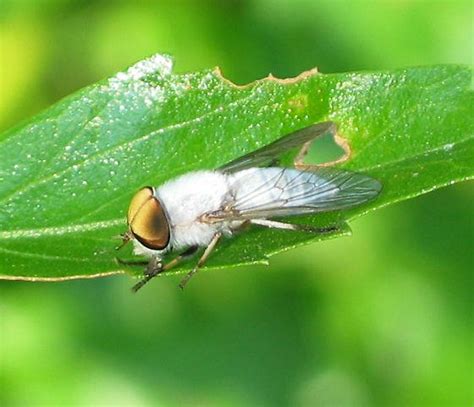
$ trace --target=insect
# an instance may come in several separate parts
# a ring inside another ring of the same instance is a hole
[[[144,276],[132,289],[136,291],[157,275],[170,269],[205,248],[193,269],[181,280],[180,287],[184,288],[188,281],[204,264],[222,237],[230,237],[247,225],[257,225],[261,227],[299,231],[321,234],[339,230],[337,225],[320,228],[290,223],[275,218],[317,213],[351,208],[373,199],[380,193],[382,187],[379,181],[361,174],[328,167],[317,167],[309,171],[301,168],[303,164],[295,162],[295,168],[278,167],[278,156],[297,147],[302,148],[298,157],[304,156],[315,137],[330,133],[335,136],[336,126],[331,121],[312,125],[285,136],[270,144],[214,170],[204,170],[189,172],[171,180],[158,187],[144,187],[136,193],[130,204],[127,217],[128,231],[122,235],[123,244],[133,240],[135,254],[149,257],[147,261],[132,263],[146,265]],[[166,264],[162,262],[163,255],[173,251],[182,251],[175,258]]]

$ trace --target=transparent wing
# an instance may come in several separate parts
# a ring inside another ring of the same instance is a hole
[[[230,162],[219,168],[220,171],[230,173],[253,167],[259,167],[268,165],[277,158],[284,152],[296,147],[301,146],[307,142],[313,140],[317,137],[329,133],[334,134],[336,130],[336,125],[332,122],[322,122],[296,131],[279,139],[274,142],[255,151]]]
[[[232,197],[224,209],[206,215],[210,220],[237,220],[254,219],[307,214],[352,208],[375,198],[380,192],[382,187],[379,181],[362,174],[330,168],[323,168],[308,172],[284,168],[252,168],[234,174],[231,183]]]

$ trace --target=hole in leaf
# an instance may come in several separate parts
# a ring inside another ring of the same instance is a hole
[[[310,165],[331,165],[345,161],[349,158],[350,152],[349,146],[345,140],[337,135],[334,137],[330,134],[326,134],[317,138],[312,142],[308,151],[303,160],[303,164]]]

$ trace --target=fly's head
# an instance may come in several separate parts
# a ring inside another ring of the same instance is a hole
[[[128,231],[122,235],[123,242],[122,246],[131,240],[135,240],[140,243],[145,252],[154,252],[166,250],[170,241],[170,228],[166,213],[160,201],[155,195],[152,187],[144,187],[135,194],[130,203],[127,217]]]

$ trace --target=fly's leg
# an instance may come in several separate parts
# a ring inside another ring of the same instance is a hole
[[[132,292],[136,292],[146,284],[153,278],[162,272],[163,272],[163,266],[161,262],[158,258],[154,256],[150,259],[148,263],[142,279],[132,287]]]
[[[146,284],[153,278],[159,274],[169,270],[177,265],[182,261],[187,258],[195,254],[198,249],[198,246],[192,246],[186,250],[168,263],[164,265],[161,262],[157,257],[153,257],[146,263],[147,267],[144,274],[145,274],[144,278],[132,287],[132,291],[136,292]]]
[[[337,130],[335,124],[331,123],[328,127],[322,130],[320,134],[316,135],[315,138],[303,144],[300,150],[294,159],[294,167],[299,170],[304,171],[310,171],[322,167],[333,166],[333,165],[341,163],[345,161],[350,157],[351,151],[350,147],[347,141],[342,137],[337,134]],[[329,162],[318,164],[305,164],[304,160],[313,142],[316,138],[324,135],[325,134],[330,134],[337,145],[343,150],[344,154],[339,158],[335,160]]]
[[[191,247],[187,249],[175,258],[165,265],[163,267],[163,271],[166,271],[174,267],[180,263],[182,261],[194,255],[197,251],[199,247],[197,246],[191,246]]]
[[[325,227],[317,227],[306,225],[292,224],[276,221],[265,219],[252,219],[250,222],[253,224],[263,226],[269,228],[298,231],[301,231],[318,234],[327,234],[341,232],[344,230],[338,225],[332,225]]]
[[[195,273],[197,273],[199,269],[203,266],[209,256],[215,247],[222,235],[221,233],[216,233],[207,247],[204,252],[200,259],[198,261],[196,265],[181,281],[179,285],[180,288],[183,289]]]

